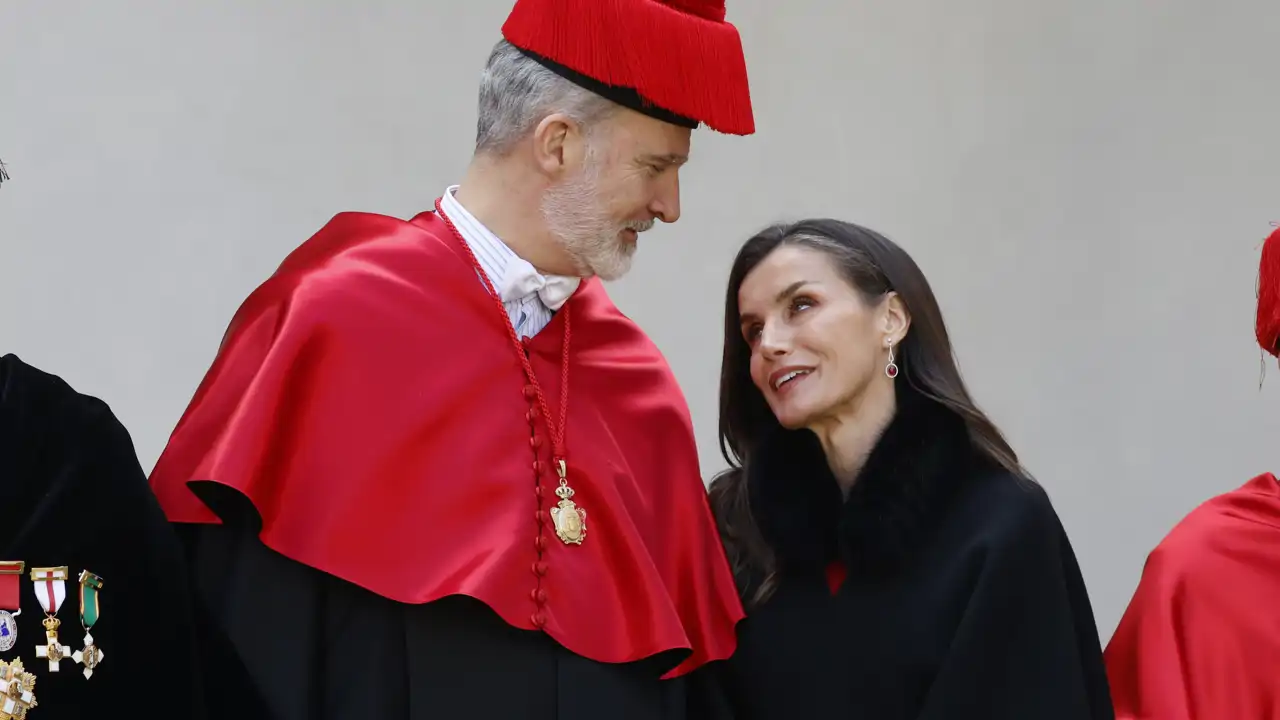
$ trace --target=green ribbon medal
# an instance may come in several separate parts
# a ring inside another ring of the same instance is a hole
[[[85,647],[73,653],[72,659],[84,666],[83,673],[86,679],[90,678],[96,668],[104,658],[102,650],[95,646],[90,630],[100,617],[99,592],[103,585],[102,578],[84,569],[79,576],[80,590],[80,619],[85,632],[84,641]]]

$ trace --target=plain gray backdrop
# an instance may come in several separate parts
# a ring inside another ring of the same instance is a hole
[[[809,215],[837,216],[877,228],[907,248],[925,270],[942,304],[969,387],[1049,491],[1074,543],[1096,608],[1101,636],[1109,639],[1153,545],[1195,504],[1280,465],[1280,370],[1259,388],[1263,363],[1252,336],[1258,251],[1280,207],[1280,4],[1271,0],[1117,0],[833,2],[829,0],[730,0],[728,13],[745,40],[759,134],[743,139],[699,131],[683,182],[683,219],[644,236],[635,269],[610,292],[666,353],[691,402],[706,477],[725,467],[717,448],[717,396],[724,282],[737,246],[765,223]],[[236,307],[285,255],[340,210],[365,210],[409,218],[458,178],[471,154],[478,73],[510,7],[508,0],[318,3],[0,0],[0,154],[13,178],[0,189],[0,353],[13,352],[108,402],[133,434],[143,466],[150,468],[200,380]]]

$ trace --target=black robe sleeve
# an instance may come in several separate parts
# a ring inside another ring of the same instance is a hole
[[[194,570],[198,598],[209,613],[210,634],[217,634],[273,715],[280,720],[369,717],[408,718],[405,665],[413,650],[405,643],[399,613],[362,613],[361,606],[375,600],[365,591],[275,553],[258,541],[256,527],[237,523],[179,526]]]
[[[990,532],[982,546],[983,560],[949,649],[922,704],[919,720],[948,720],[962,717],[989,720],[1098,720],[1114,718],[1094,618],[1078,564],[1058,518],[1041,492],[1029,493],[1030,502],[994,506],[1004,512],[989,519]]]
[[[210,610],[210,625],[220,635],[269,707],[274,720],[345,720],[358,717],[419,720],[447,717],[502,718],[506,720],[700,720],[707,716],[688,710],[685,678],[659,681],[660,668],[671,666],[671,659],[659,657],[625,664],[606,664],[573,655],[542,633],[520,630],[508,625],[479,600],[455,595],[424,604],[401,604],[277,553],[259,540],[260,518],[245,496],[213,483],[196,483],[197,492],[223,521],[220,525],[180,525],[203,605]]]
[[[692,671],[686,678],[686,688],[688,715],[688,720],[732,720],[743,715],[735,706],[735,696],[731,689],[730,678],[726,661],[714,661]]]
[[[0,656],[6,663],[18,659],[35,676],[33,720],[53,720],[117,714],[134,718],[216,718],[205,695],[226,689],[206,685],[189,582],[179,541],[152,495],[129,434],[104,402],[77,392],[59,378],[35,369],[11,355],[0,358],[0,547],[0,560],[25,562],[25,571],[21,578],[17,645]],[[96,645],[104,651],[103,660],[89,679],[83,675],[83,666],[68,658],[61,661],[57,672],[35,654],[35,646],[45,644],[44,617],[29,574],[33,567],[67,566],[66,598],[59,611],[58,639],[69,651],[82,649],[84,634],[79,618],[79,573],[86,569],[102,578],[99,621],[91,628]]]

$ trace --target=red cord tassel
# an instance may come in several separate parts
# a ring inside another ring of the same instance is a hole
[[[1280,356],[1280,227],[1268,237],[1264,243],[1261,255],[1259,275],[1257,320],[1256,330],[1257,338],[1262,348],[1271,354]]]
[[[518,0],[502,29],[505,38],[514,45],[543,56],[604,83],[632,88],[655,105],[674,113],[700,121],[713,129],[726,134],[747,135],[755,131],[745,60],[738,31],[732,24],[723,21],[723,0],[647,0]]]

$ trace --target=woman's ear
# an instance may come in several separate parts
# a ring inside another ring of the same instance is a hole
[[[890,292],[882,303],[882,317],[883,331],[888,342],[896,346],[903,340],[908,332],[911,320],[910,314],[900,296],[895,292]]]

